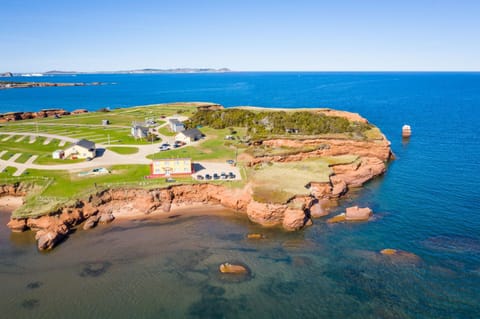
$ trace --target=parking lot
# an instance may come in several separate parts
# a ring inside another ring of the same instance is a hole
[[[196,180],[198,175],[200,175],[205,178],[209,174],[214,180],[214,175],[217,174],[219,179],[232,180],[241,180],[241,175],[238,167],[232,165],[225,162],[194,162],[194,167],[195,173],[192,175]],[[221,173],[225,173],[227,176],[226,178],[222,178]],[[231,178],[230,173],[234,174],[234,178]]]

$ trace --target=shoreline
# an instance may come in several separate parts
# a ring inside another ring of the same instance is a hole
[[[143,220],[156,219],[175,219],[178,217],[203,216],[210,216],[208,215],[217,216],[221,215],[226,216],[230,215],[226,212],[231,210],[219,204],[197,203],[190,204],[173,204],[170,211],[166,212],[153,212],[149,214],[142,213],[138,212],[113,212],[112,214],[115,218],[115,220],[122,221],[129,221],[141,219]]]
[[[0,194],[0,212],[6,212],[10,213],[22,206],[24,203],[24,197],[22,196],[15,196],[11,195],[1,196]]]

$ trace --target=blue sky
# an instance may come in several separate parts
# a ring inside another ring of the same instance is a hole
[[[117,1],[92,0],[72,1],[40,0],[0,1],[0,71],[26,72],[53,70],[77,70],[84,71],[147,68],[206,67],[227,67],[237,71],[256,70],[306,70],[310,71],[355,70],[480,70],[480,0],[330,0],[262,1],[196,0],[155,1],[151,0]]]

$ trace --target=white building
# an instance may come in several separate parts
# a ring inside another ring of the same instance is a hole
[[[68,158],[71,157],[72,159],[76,159],[95,158],[96,156],[96,150],[95,143],[84,139],[82,139],[77,142],[69,147],[64,151],[64,158]]]
[[[149,130],[147,127],[134,123],[133,122],[131,129],[131,135],[135,138],[146,138],[148,135]]]
[[[171,118],[173,119],[169,119],[168,122],[170,129],[170,131],[175,132],[181,132],[185,130],[185,125],[177,119],[175,118]]]
[[[189,129],[179,133],[175,136],[175,140],[178,141],[180,141],[186,143],[190,143],[198,140],[205,136],[203,134],[203,133],[197,129]]]

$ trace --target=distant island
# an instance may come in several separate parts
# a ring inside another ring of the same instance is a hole
[[[83,86],[91,86],[102,85],[104,84],[100,82],[84,83],[62,83],[40,82],[20,82],[4,81],[0,81],[0,89],[8,89],[23,88],[46,87],[60,87]]]
[[[0,73],[0,77],[24,76],[29,77],[33,76],[36,77],[47,75],[65,75],[88,74],[152,74],[175,73],[220,73],[231,72],[231,70],[227,68],[221,68],[217,69],[213,68],[176,68],[166,69],[148,68],[143,69],[126,70],[108,71],[93,71],[89,72],[75,71],[53,70],[41,73],[14,73],[10,72]]]

